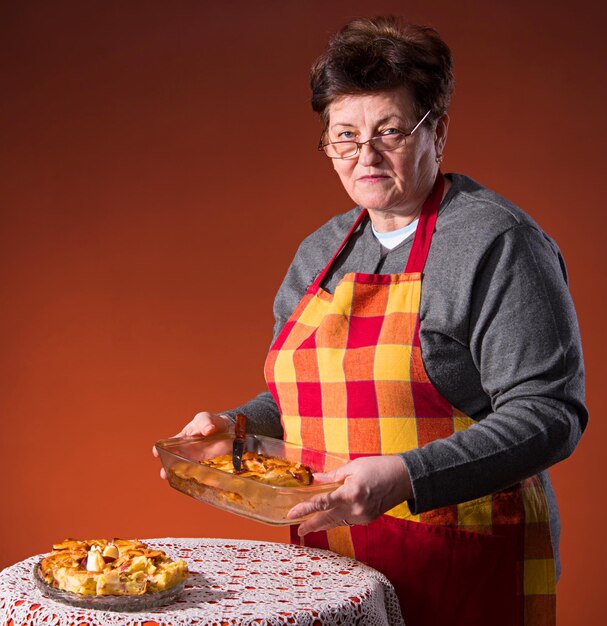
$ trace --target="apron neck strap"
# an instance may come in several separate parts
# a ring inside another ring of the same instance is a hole
[[[439,170],[432,191],[424,203],[421,212],[412,247],[404,273],[413,273],[422,272],[426,261],[444,189],[444,177]],[[336,259],[343,250],[352,235],[368,215],[367,209],[363,209],[326,266],[311,285],[310,289],[318,289]]]
[[[335,260],[344,248],[352,235],[368,214],[367,210],[363,209],[346,235],[342,242],[325,267],[312,284],[310,288],[316,290],[319,288]]]
[[[440,204],[443,196],[444,186],[444,177],[439,170],[432,191],[424,203],[420,216],[414,239],[405,270],[405,273],[421,273],[424,269],[436,223]]]

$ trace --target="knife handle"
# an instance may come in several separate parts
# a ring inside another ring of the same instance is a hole
[[[247,417],[243,414],[240,413],[236,415],[235,430],[235,438],[244,440],[246,436],[246,427]]]

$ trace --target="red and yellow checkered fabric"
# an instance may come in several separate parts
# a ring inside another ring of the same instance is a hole
[[[318,279],[298,305],[269,352],[265,369],[267,383],[281,411],[286,440],[316,451],[345,454],[351,457],[403,453],[467,428],[476,423],[457,410],[442,397],[430,382],[423,365],[419,339],[419,316],[421,273],[406,273],[395,275],[375,275],[352,273],[345,275],[332,295],[320,289]],[[526,626],[550,626],[555,622],[555,571],[548,521],[548,511],[540,480],[536,477],[505,491],[476,500],[413,515],[405,502],[388,511],[386,515],[424,524],[448,526],[487,534],[500,533],[513,538],[520,549],[519,588],[524,596]],[[328,547],[349,556],[357,556],[350,529],[339,528],[328,532]]]

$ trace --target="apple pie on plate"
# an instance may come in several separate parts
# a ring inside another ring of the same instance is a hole
[[[42,559],[35,568],[35,583],[45,596],[79,607],[113,610],[135,611],[170,602],[181,592],[188,576],[187,564],[182,560],[173,561],[164,551],[155,549],[138,540],[115,539],[110,541],[105,539],[84,540],[69,539],[53,545],[53,551]]]

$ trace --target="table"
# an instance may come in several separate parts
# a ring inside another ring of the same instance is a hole
[[[29,558],[0,572],[0,624],[15,626],[141,626],[151,624],[162,626],[302,625],[307,626],[404,626],[397,598],[391,584],[384,575],[359,562],[327,551],[279,543],[221,539],[164,538],[143,540],[151,546],[164,550],[172,559],[183,558],[187,562],[191,575],[182,594],[174,604],[149,610],[144,613],[124,613],[79,609],[43,597],[32,582],[32,569],[42,555]]]

